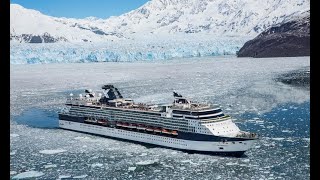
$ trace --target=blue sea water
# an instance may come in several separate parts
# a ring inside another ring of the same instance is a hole
[[[310,102],[305,102],[301,104],[291,103],[281,104],[274,108],[269,112],[262,114],[245,113],[240,115],[239,114],[239,118],[252,120],[254,121],[248,121],[239,124],[240,128],[251,129],[255,129],[261,136],[273,138],[281,137],[286,138],[299,138],[303,137],[310,138]]]
[[[58,120],[58,116],[57,112],[53,111],[49,111],[44,109],[34,108],[30,109],[28,109],[20,115],[15,118],[15,120],[18,124],[22,124],[26,125],[30,127],[37,128],[58,128],[59,126]]]

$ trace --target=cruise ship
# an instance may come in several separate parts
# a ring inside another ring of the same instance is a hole
[[[90,89],[76,97],[71,94],[67,99],[66,106],[59,114],[59,127],[64,129],[130,141],[134,142],[150,144],[179,150],[191,152],[232,156],[241,156],[256,142],[258,138],[257,134],[243,131],[240,130],[229,115],[225,115],[218,105],[194,102],[173,91],[173,103],[167,104],[152,104],[136,103],[131,99],[123,97],[117,88],[112,85],[104,85],[100,93],[97,94]]]

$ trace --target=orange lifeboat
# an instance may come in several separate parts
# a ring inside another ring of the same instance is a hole
[[[177,131],[173,130],[171,133],[171,134],[176,135],[178,135]]]
[[[154,132],[160,133],[161,131],[161,129],[160,128],[156,128],[155,127]]]
[[[141,130],[145,130],[146,128],[144,125],[140,124],[137,126],[137,129]]]
[[[162,131],[161,132],[165,134],[172,134],[166,129],[162,129]]]
[[[130,126],[129,123],[123,123],[122,127],[130,128],[128,127]]]
[[[148,127],[147,126],[146,131],[152,131],[155,130],[151,127]]]
[[[107,123],[107,120],[101,119],[100,118],[97,122],[101,124],[103,124]]]
[[[133,129],[137,128],[137,125],[135,124],[131,124],[130,123],[129,128],[135,128]]]
[[[117,121],[116,126],[122,127],[123,125],[123,123],[122,122],[118,122]]]

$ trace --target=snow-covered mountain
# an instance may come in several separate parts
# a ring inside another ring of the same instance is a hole
[[[11,4],[10,9],[11,16],[10,20],[11,38],[13,41],[24,42],[57,42],[61,41],[76,42],[92,42],[129,39],[138,39],[142,37],[171,37],[177,35],[181,37],[186,37],[190,34],[197,34],[205,36],[244,36],[253,37],[275,24],[283,22],[298,14],[302,13],[310,9],[310,0],[210,0],[151,0],[139,8],[119,16],[106,19],[90,18],[80,19],[51,17],[34,10],[26,9],[19,5],[15,4]]]
[[[275,25],[261,33],[253,39],[245,43],[243,47],[237,52],[238,57],[255,57],[259,58],[264,57],[287,57],[306,56],[310,56],[310,12],[308,11],[297,16],[293,17],[290,21],[284,22],[280,24]]]
[[[45,15],[35,10],[27,9],[17,4],[10,4],[10,26],[11,40],[21,42],[29,42],[33,43],[44,42],[59,42],[63,41],[72,42],[76,42],[99,41],[109,39],[113,39],[105,35],[101,35],[97,27],[91,27],[91,29],[82,28],[81,24],[85,25],[89,22],[93,21],[95,22],[96,20],[91,18],[81,19],[76,19],[58,18]],[[70,22],[75,22],[71,26]]]

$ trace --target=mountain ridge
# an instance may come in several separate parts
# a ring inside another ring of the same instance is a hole
[[[254,57],[258,58],[265,57],[285,57],[306,56],[310,56],[310,11],[308,11],[299,16],[298,16],[291,20],[280,24],[275,25],[266,30],[253,39],[246,42],[237,54],[239,58],[240,57]]]
[[[15,4],[10,4],[10,24],[11,40],[17,42],[85,42],[96,42],[140,39],[140,37],[159,36],[166,37],[180,35],[187,38],[189,34],[195,34],[213,36],[244,36],[253,37],[274,24],[283,22],[290,19],[294,16],[302,13],[310,8],[310,4],[309,0],[270,0],[261,2],[256,0],[245,1],[239,0],[199,0],[151,0],[140,7],[125,14],[104,19],[90,17],[82,19],[68,18],[59,18],[45,15],[35,10],[26,9],[19,5]]]

